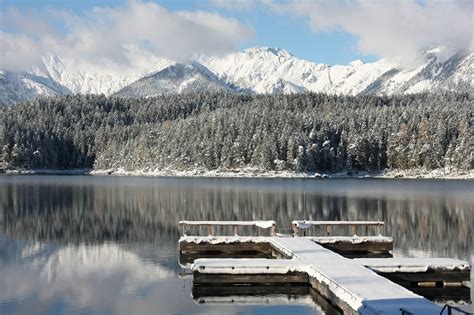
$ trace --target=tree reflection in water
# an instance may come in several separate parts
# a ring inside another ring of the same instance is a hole
[[[179,220],[241,220],[274,219],[283,233],[293,219],[350,220],[383,220],[386,224],[384,234],[394,236],[396,256],[444,256],[468,259],[473,252],[472,230],[474,207],[474,181],[392,180],[344,180],[165,178],[68,176],[0,176],[0,314],[80,314],[84,313],[123,314],[217,313],[234,314],[249,313],[270,314],[279,313],[320,314],[317,307],[297,305],[257,306],[218,306],[197,305],[192,302],[190,279],[184,280],[178,278],[178,257]]]
[[[327,180],[291,179],[242,179],[178,178],[27,176],[21,177],[4,177],[0,179],[0,231],[10,237],[22,239],[47,240],[62,243],[101,242],[105,241],[158,243],[172,247],[176,246],[180,231],[177,222],[182,219],[193,220],[240,220],[275,219],[280,229],[287,228],[293,219],[334,220],[381,220],[386,222],[385,234],[394,237],[395,252],[405,256],[444,256],[468,259],[473,250],[472,239],[472,228],[474,220],[474,181],[358,179]]]

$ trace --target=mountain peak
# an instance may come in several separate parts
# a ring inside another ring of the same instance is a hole
[[[147,97],[156,96],[164,94],[197,92],[202,91],[230,91],[233,89],[222,81],[212,72],[207,68],[201,64],[195,61],[186,61],[181,63],[175,63],[153,74],[146,76],[114,93],[115,96],[128,97]]]
[[[349,62],[349,64],[348,65],[352,67],[355,67],[364,65],[364,62],[361,60],[356,60]]]
[[[243,53],[248,54],[271,54],[280,57],[295,57],[290,53],[284,49],[273,47],[268,47],[263,46],[259,47],[253,47],[243,50]]]
[[[443,45],[438,45],[430,47],[422,52],[422,55],[425,60],[429,60],[435,58],[437,62],[444,62],[450,58],[457,54],[461,54],[459,53],[461,52],[449,46]]]

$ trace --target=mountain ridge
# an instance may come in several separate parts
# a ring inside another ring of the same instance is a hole
[[[220,57],[200,57],[192,61],[178,62],[131,50],[130,54],[134,59],[134,65],[111,65],[105,61],[102,66],[85,64],[57,56],[49,55],[44,57],[40,66],[33,67],[23,72],[0,71],[0,106],[42,95],[73,94],[100,94],[133,97],[150,97],[155,95],[171,93],[186,93],[204,90],[217,91],[223,90],[236,92],[256,94],[272,94],[310,92],[350,95],[369,94],[406,94],[447,89],[460,85],[472,90],[474,86],[474,52],[456,53],[451,52],[442,46],[423,52],[418,63],[409,67],[398,65],[385,59],[367,63],[357,60],[350,62],[346,65],[331,65],[313,62],[298,58],[286,50],[273,47],[254,47]],[[175,75],[179,72],[179,80]]]

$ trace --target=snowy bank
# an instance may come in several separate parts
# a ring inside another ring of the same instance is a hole
[[[191,170],[157,169],[153,170],[146,169],[140,170],[128,170],[121,168],[116,169],[81,169],[59,170],[52,169],[10,170],[5,171],[5,175],[107,175],[130,176],[182,177],[212,177],[235,178],[314,178],[318,179],[335,178],[396,178],[419,179],[474,179],[474,170],[441,169],[431,170],[418,169],[406,170],[390,170],[376,173],[347,171],[343,172],[323,174],[317,173],[301,173],[289,171],[265,171],[251,168],[247,168],[231,170],[222,170],[224,169],[210,170],[199,169]]]

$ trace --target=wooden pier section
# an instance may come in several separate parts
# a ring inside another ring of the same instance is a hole
[[[260,293],[267,287],[274,286],[289,287],[297,291],[309,289],[314,290],[327,305],[343,314],[402,314],[401,307],[405,314],[440,314],[441,308],[432,302],[406,288],[426,282],[433,282],[435,288],[452,281],[462,284],[469,279],[470,266],[467,262],[451,259],[418,259],[373,258],[351,259],[340,255],[341,249],[332,250],[328,248],[327,244],[341,243],[348,247],[341,252],[353,251],[349,244],[378,243],[393,245],[392,240],[383,236],[361,237],[356,235],[348,237],[324,236],[290,237],[276,234],[275,225],[265,223],[266,227],[271,229],[270,236],[183,236],[180,240],[180,251],[182,256],[194,257],[192,267],[194,285],[193,294],[203,301],[212,301],[212,297],[206,296],[213,292],[233,292],[233,287],[257,288]],[[209,225],[209,221],[200,221],[200,225]],[[227,225],[237,225],[234,221]],[[377,221],[377,226],[384,225]],[[221,291],[217,288],[228,288]],[[350,222],[351,226],[358,225]]]

